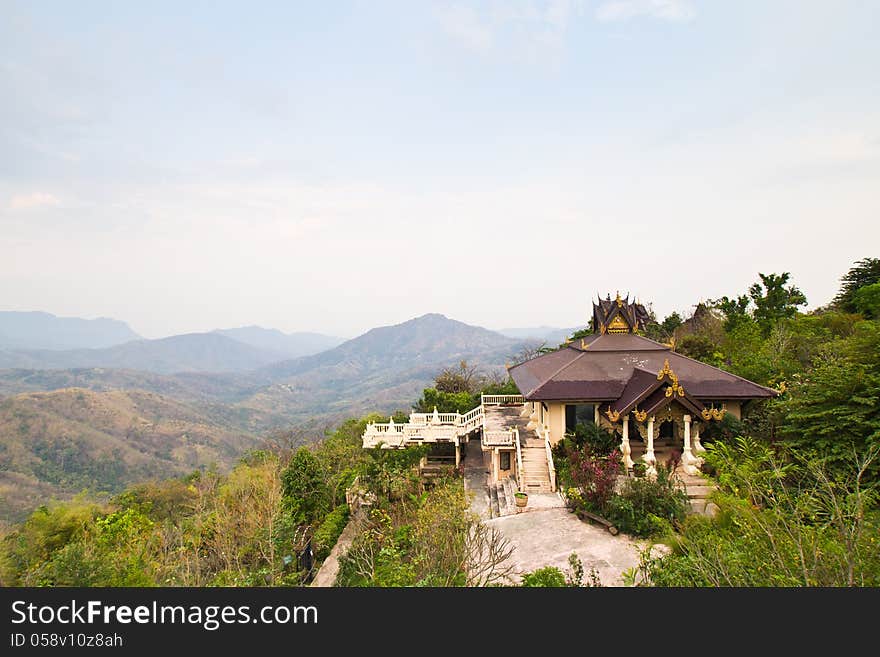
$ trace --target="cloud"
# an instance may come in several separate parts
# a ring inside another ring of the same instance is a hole
[[[477,51],[486,51],[491,48],[494,40],[493,27],[484,21],[474,8],[460,5],[454,5],[442,8],[438,13],[441,25],[448,34],[470,49]]]
[[[518,53],[524,51],[548,50],[555,51],[562,46],[571,21],[583,12],[583,2],[579,0],[549,0],[530,2],[520,0],[490,3],[479,8],[462,4],[450,4],[439,6],[436,12],[440,24],[447,34],[470,50],[483,53],[495,50],[503,50]]]
[[[11,210],[33,210],[57,207],[60,205],[60,201],[52,194],[40,192],[35,192],[28,194],[21,194],[12,196],[8,205]]]
[[[611,0],[601,4],[596,11],[596,18],[602,22],[612,22],[623,21],[638,17],[649,17],[667,21],[682,22],[694,19],[696,12],[688,0]]]

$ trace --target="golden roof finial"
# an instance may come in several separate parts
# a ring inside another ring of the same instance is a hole
[[[673,373],[670,367],[669,360],[667,357],[664,361],[663,368],[658,372],[657,379],[662,380],[664,376],[672,375]]]
[[[623,302],[619,293],[619,291],[617,291],[616,298],[615,300],[619,308],[623,306]]]

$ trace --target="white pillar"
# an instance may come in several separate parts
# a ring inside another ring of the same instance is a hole
[[[542,408],[542,402],[538,401],[536,402],[532,402],[531,407],[531,412],[529,416],[529,421],[526,428],[531,431],[534,430],[540,426],[540,415]]]
[[[458,440],[456,440],[455,445],[455,467],[458,468],[460,464],[460,444]]]
[[[628,429],[629,419],[628,415],[622,419],[622,435],[621,450],[623,463],[627,471],[632,468],[633,462],[631,458],[631,449],[629,441]]]
[[[684,424],[682,461],[686,474],[695,475],[699,472],[695,464],[699,461],[693,454],[691,444],[691,421],[692,419],[690,415],[683,415]]]
[[[651,416],[648,420],[647,433],[647,447],[643,459],[647,465],[647,474],[656,475],[656,470],[655,466],[656,460],[654,452],[654,429],[655,417]]]
[[[440,420],[437,408],[438,407],[434,406],[432,418],[431,422],[433,423],[431,424],[440,424]]]
[[[693,443],[692,450],[694,454],[700,454],[705,453],[706,449],[702,446],[700,438],[700,430],[701,424],[698,422],[693,425]]]
[[[500,453],[497,447],[493,451],[492,462],[493,460],[493,482],[498,482],[499,480],[500,457]]]
[[[599,405],[595,403],[594,408],[594,424],[598,426],[599,426],[600,422],[600,416]]]

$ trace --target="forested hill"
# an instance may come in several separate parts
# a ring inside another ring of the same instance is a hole
[[[320,369],[335,368],[356,369],[362,371],[371,371],[402,368],[413,369],[425,364],[445,363],[482,354],[494,354],[515,348],[520,341],[480,327],[470,325],[448,318],[441,314],[427,314],[396,325],[375,328],[330,350],[309,357],[286,361],[270,365],[260,370],[274,381]]]
[[[61,369],[12,369],[0,371],[0,393],[10,396],[0,403],[0,499],[0,517],[10,518],[51,496],[66,497],[82,489],[113,490],[142,478],[171,476],[211,462],[226,463],[265,434],[277,429],[314,427],[313,437],[319,437],[326,426],[368,411],[406,411],[440,370],[463,359],[499,374],[523,344],[513,339],[438,315],[428,315],[394,326],[378,328],[326,352],[247,371],[158,373],[132,368],[147,352],[127,351],[137,342],[110,348],[130,368],[92,367]],[[163,358],[150,363],[156,369],[171,369],[174,363],[208,364],[214,356],[210,349],[200,351],[206,340],[220,350],[227,363],[238,356],[246,363],[252,348],[259,355],[266,353],[217,333],[148,342],[152,349],[161,342],[164,349],[151,351]],[[178,348],[184,351],[178,361],[173,358]]]
[[[242,404],[262,411],[284,408],[292,420],[298,421],[319,415],[335,421],[368,411],[386,411],[409,408],[412,401],[443,367],[465,360],[489,372],[503,373],[504,364],[510,361],[528,344],[480,327],[473,326],[436,314],[428,314],[396,325],[376,328],[331,350],[308,357],[271,365],[254,372],[268,382]]]
[[[189,473],[195,469],[215,465],[222,470],[258,442],[255,436],[223,426],[187,405],[152,393],[129,391],[96,392],[73,388],[44,393],[19,394],[0,401],[0,520],[13,520],[52,498],[64,498],[85,489],[95,492],[116,492],[135,482]]]
[[[203,346],[202,338],[210,338],[219,349],[227,340],[233,347],[218,354],[231,366],[238,357],[243,368],[254,348],[220,334],[197,334],[192,341],[170,339],[148,342],[158,357],[150,366],[165,374],[136,367],[137,358],[147,358],[146,351],[115,362],[126,363],[125,368],[93,365],[56,369],[21,368],[0,370],[0,395],[77,386],[94,390],[131,389],[149,390],[194,405],[219,422],[227,422],[256,433],[280,426],[312,420],[331,422],[369,410],[388,411],[407,408],[441,368],[465,360],[501,374],[505,362],[511,361],[526,343],[436,314],[430,314],[395,325],[377,328],[325,352],[296,359],[281,360],[253,369],[223,372],[195,371],[208,369],[214,354],[209,349],[186,351],[187,347]],[[256,359],[262,365],[267,352],[257,350]],[[175,365],[193,370],[167,373]],[[178,360],[172,360],[177,347],[182,350]],[[122,352],[129,344],[114,349]]]

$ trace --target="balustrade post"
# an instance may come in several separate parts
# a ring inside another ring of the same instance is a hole
[[[696,465],[699,460],[693,454],[691,446],[691,421],[692,419],[690,415],[683,415],[684,424],[682,461],[686,474],[694,475],[698,473]]]
[[[632,468],[633,464],[631,457],[631,449],[628,430],[629,426],[629,418],[627,414],[622,421],[622,435],[621,450],[623,463],[627,471],[628,471]]]
[[[701,423],[698,422],[693,425],[693,438],[692,436],[693,444],[692,451],[696,454],[701,454],[706,452],[706,449],[702,446],[701,442],[700,433]]]
[[[647,465],[646,473],[650,475],[656,475],[656,460],[654,450],[654,429],[655,417],[651,416],[648,420],[647,433],[647,447],[643,459]]]

